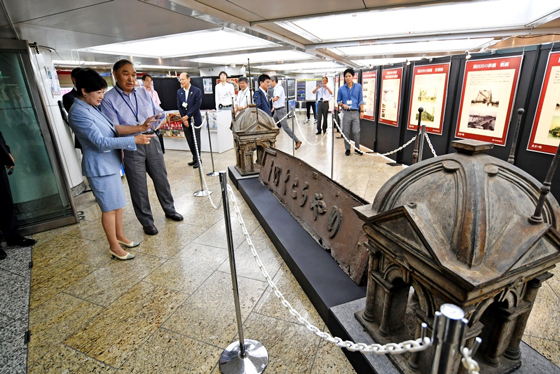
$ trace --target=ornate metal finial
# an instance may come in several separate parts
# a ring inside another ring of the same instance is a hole
[[[417,132],[414,149],[413,152],[413,157],[412,164],[414,164],[418,162],[419,152],[420,136],[422,129],[421,122],[422,112],[425,110],[421,107],[419,107],[418,110],[418,119]]]
[[[518,117],[514,133],[512,145],[509,157],[508,158],[507,162],[511,164],[514,164],[515,158],[515,153],[518,140],[519,130],[521,122],[522,117],[524,113],[524,109],[520,108],[517,112],[518,113]]]
[[[542,211],[544,204],[546,196],[551,190],[551,182],[553,177],[560,158],[560,144],[557,149],[556,153],[549,168],[546,178],[541,187],[540,191],[541,191],[538,202],[533,215],[529,218],[529,222],[534,224],[538,224],[543,222]]]

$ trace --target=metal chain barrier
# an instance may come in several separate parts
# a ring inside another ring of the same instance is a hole
[[[234,210],[239,221],[242,230],[255,260],[267,282],[273,290],[275,295],[281,300],[282,305],[288,309],[289,313],[293,316],[310,331],[325,340],[334,344],[339,347],[347,349],[351,351],[370,352],[380,355],[383,354],[400,354],[406,352],[417,352],[425,350],[431,345],[431,339],[425,336],[426,324],[422,325],[422,337],[415,340],[409,340],[399,343],[389,343],[385,345],[375,344],[355,343],[351,341],[345,341],[338,337],[334,337],[328,333],[322,331],[308,321],[297,312],[285,298],[271,278],[264,266],[259,256],[247,230],[244,222],[232,188],[228,185],[228,192],[234,205]]]
[[[314,146],[321,144],[323,141],[323,140],[327,134],[326,133],[322,134],[319,141],[314,143],[311,143],[306,137],[302,129],[301,128],[299,121],[295,115],[295,112],[294,114],[294,118],[295,118],[298,129],[300,131],[301,135],[307,145],[308,144]]]
[[[196,137],[195,130],[195,126],[191,125],[195,147],[195,149],[199,163],[200,173],[205,191],[208,191],[208,186],[206,180],[205,175],[202,164],[202,161]],[[207,194],[208,198],[213,208],[213,209],[218,210],[220,207],[222,202],[222,198],[220,196],[220,200],[219,200],[217,205],[214,203],[212,199],[210,194]],[[202,125],[198,127],[196,127],[196,129],[200,129],[203,125]]]
[[[400,147],[392,151],[381,154],[377,153],[372,154],[370,153],[364,153],[368,156],[377,157],[383,156],[387,156],[398,152],[402,150],[415,141],[417,136],[416,135],[412,138],[406,143]],[[344,138],[344,140],[350,143],[351,141],[346,136],[341,129],[336,119],[333,119],[335,124],[338,129],[340,133]]]
[[[480,370],[479,364],[471,357],[471,351],[466,347],[461,348],[461,353],[463,357],[461,359],[463,366],[468,372],[468,374],[479,374]]]
[[[428,135],[427,131],[426,130],[425,135],[426,139],[430,149],[434,157],[437,157],[437,155],[433,146]]]

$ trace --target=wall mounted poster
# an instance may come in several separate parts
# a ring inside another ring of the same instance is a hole
[[[504,147],[507,138],[507,134],[521,66],[522,56],[514,57],[489,59],[472,61],[467,61],[463,86],[459,116],[459,122],[456,132],[456,137],[472,139],[491,142]]]
[[[550,54],[537,109],[529,143],[527,149],[531,151],[555,154],[560,141],[560,52]]]
[[[379,118],[379,123],[395,126],[398,127],[398,120],[400,104],[400,97],[403,67],[388,69],[383,69],[382,74],[381,99]]]
[[[441,135],[446,102],[448,81],[450,62],[443,64],[416,66],[413,71],[412,88],[408,125],[407,129],[416,131],[418,122],[418,108],[423,107],[421,123],[426,125],[426,131],[430,133]]]
[[[364,106],[365,112],[364,119],[368,120],[375,121],[375,109],[376,97],[377,71],[367,71],[362,73],[362,83]]]

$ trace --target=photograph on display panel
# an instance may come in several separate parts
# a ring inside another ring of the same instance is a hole
[[[441,135],[444,117],[450,63],[443,64],[415,66],[413,71],[412,90],[410,105],[409,119],[407,129],[416,131],[418,120],[418,108],[423,107],[422,118],[422,124],[426,125],[427,132],[435,134]]]
[[[381,99],[379,112],[379,123],[381,123],[393,126],[398,127],[398,121],[400,105],[400,98],[403,67],[390,69],[383,69],[382,74]]]
[[[458,125],[456,131],[456,137],[492,142],[497,145],[504,146],[506,142],[509,125],[519,78],[522,56],[499,58],[470,61],[466,63],[461,100]]]
[[[527,149],[531,151],[553,154],[555,153],[560,142],[560,52],[550,53],[547,64],[546,73],[543,82],[529,143]]]
[[[377,71],[366,71],[362,73],[362,85],[364,105],[365,114],[363,119],[375,121],[375,113],[376,93],[377,75]]]

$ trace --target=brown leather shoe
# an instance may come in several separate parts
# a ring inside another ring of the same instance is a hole
[[[295,148],[296,150],[300,148],[302,144],[302,142],[300,141],[298,141],[295,146]]]

